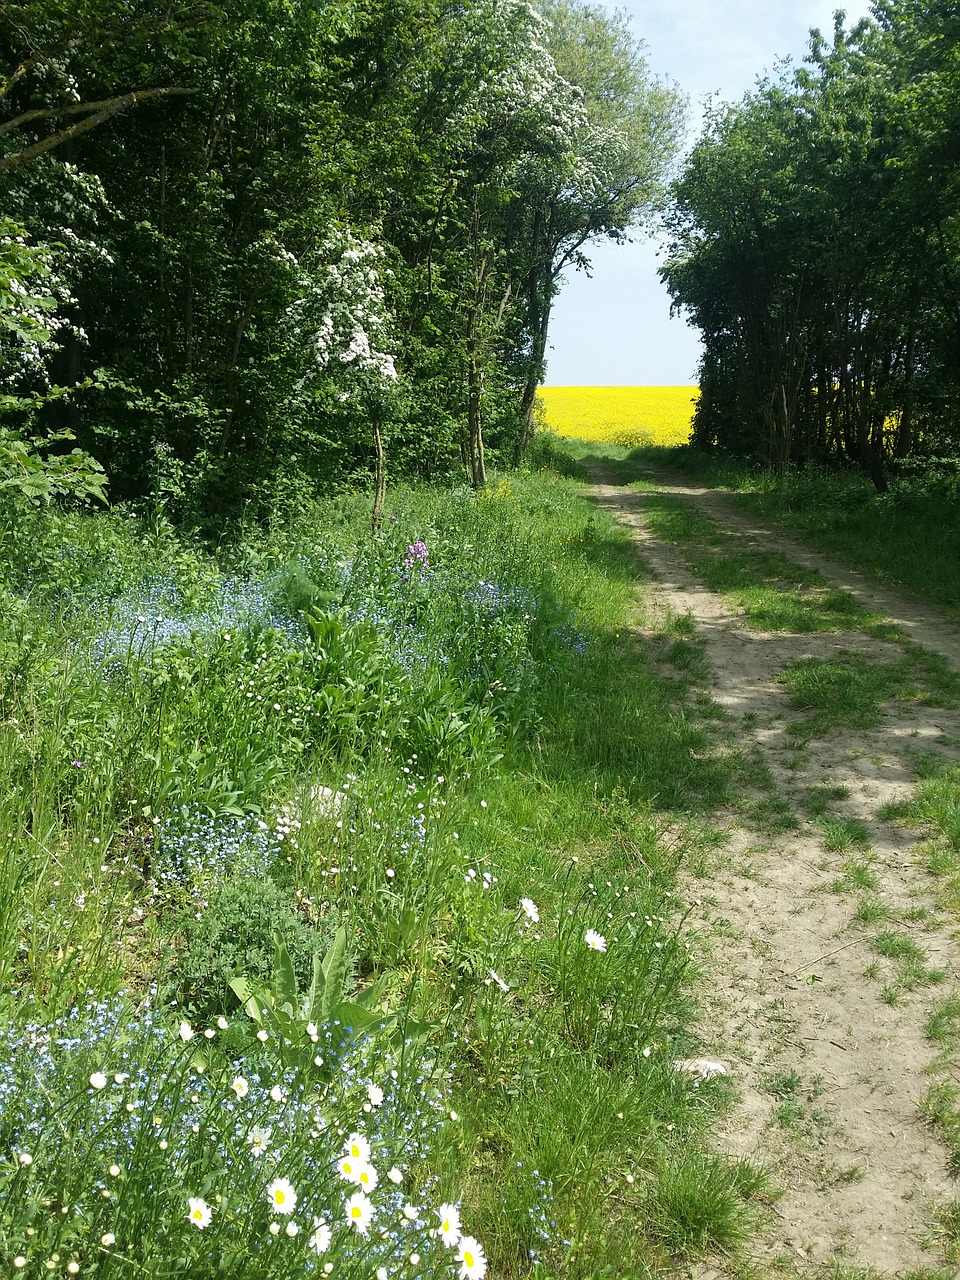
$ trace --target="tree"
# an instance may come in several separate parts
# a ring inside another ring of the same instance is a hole
[[[24,0],[16,6],[4,5],[0,15],[0,174],[13,170],[84,135],[132,107],[156,99],[195,93],[196,89],[180,85],[139,85],[137,59],[155,59],[158,53],[177,53],[183,71],[189,66],[190,37],[193,29],[213,21],[217,11],[205,3],[170,4],[166,9],[120,0],[79,0],[68,4],[60,0]],[[100,80],[107,71],[111,86],[107,93],[85,94],[85,83],[94,64]],[[110,51],[123,49],[120,66]]]
[[[932,429],[933,390],[956,364],[944,344],[954,326],[956,245],[956,142],[950,128],[957,122],[958,85],[952,7],[886,0],[876,7],[877,23],[863,22],[847,32],[839,14],[831,43],[814,31],[805,67],[762,85],[738,105],[716,112],[673,189],[671,256],[662,272],[677,305],[686,308],[705,335],[695,438],[742,452],[760,453],[776,466],[812,458],[854,462],[883,490],[889,463],[920,444],[919,415],[929,447],[935,434],[953,430],[941,408],[940,427]]]
[[[658,207],[681,133],[683,106],[676,92],[652,78],[643,55],[643,45],[631,32],[626,16],[573,0],[547,0],[542,9],[548,24],[544,39],[562,83],[575,86],[582,109],[577,115],[568,103],[557,152],[536,154],[528,165],[521,195],[514,210],[517,220],[516,239],[521,245],[522,278],[517,292],[524,305],[524,325],[529,346],[521,397],[521,452],[531,436],[536,389],[542,380],[551,308],[567,268],[588,268],[587,247],[598,240],[611,239],[619,243]]]

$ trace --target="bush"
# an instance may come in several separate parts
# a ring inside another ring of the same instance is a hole
[[[238,1006],[239,1002],[229,987],[229,980],[240,975],[265,980],[273,974],[275,937],[278,933],[293,963],[299,984],[309,986],[315,952],[325,953],[340,923],[335,916],[324,917],[319,927],[313,927],[294,912],[294,896],[267,879],[245,880],[235,879],[227,882],[202,916],[187,929],[187,946],[175,963],[173,979],[177,997],[199,1019],[210,1019],[220,1012]]]

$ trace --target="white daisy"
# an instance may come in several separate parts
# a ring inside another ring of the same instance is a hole
[[[363,1192],[357,1192],[347,1200],[345,1207],[345,1211],[348,1222],[362,1235],[366,1235],[368,1226],[373,1216],[373,1204]]]
[[[588,929],[584,936],[584,941],[589,949],[599,952],[605,952],[607,948],[607,943],[606,938],[594,929]]]
[[[460,1239],[457,1259],[460,1263],[459,1280],[482,1280],[486,1274],[487,1264],[482,1248],[477,1240],[470,1236],[464,1236]]]
[[[188,1220],[199,1229],[205,1229],[212,1220],[212,1208],[200,1197],[190,1197],[188,1201]]]
[[[509,985],[492,969],[488,970],[489,979],[491,980],[505,993],[509,993]]]
[[[365,1167],[365,1162],[351,1155],[344,1155],[337,1161],[337,1169],[342,1180],[358,1185],[360,1172]]]
[[[370,1145],[368,1140],[362,1135],[358,1133],[351,1133],[347,1139],[344,1148],[344,1155],[352,1157],[353,1159],[366,1162],[370,1157]]]
[[[322,1218],[314,1218],[314,1230],[308,1242],[310,1248],[319,1255],[324,1253],[329,1249],[332,1237],[332,1233],[328,1224]]]
[[[520,907],[528,919],[532,923],[539,923],[540,918],[538,909],[536,905],[530,898],[525,897],[520,899]]]
[[[460,1238],[460,1219],[458,1207],[452,1204],[442,1204],[436,1211],[441,1223],[437,1233],[447,1247],[454,1247]]]
[[[266,1194],[269,1202],[276,1213],[287,1215],[294,1211],[297,1201],[297,1195],[289,1180],[285,1178],[280,1178],[275,1180],[267,1187]]]
[[[254,1126],[248,1133],[247,1140],[250,1145],[253,1156],[259,1156],[265,1153],[268,1146],[272,1131],[270,1128],[263,1128],[259,1126]]]

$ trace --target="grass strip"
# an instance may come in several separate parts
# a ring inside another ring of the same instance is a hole
[[[820,737],[834,731],[876,728],[883,720],[885,703],[914,702],[927,706],[955,706],[960,695],[960,677],[945,660],[917,646],[907,646],[904,658],[894,662],[883,662],[867,658],[861,653],[841,652],[831,659],[806,658],[791,664],[777,676],[777,681],[786,687],[792,707],[808,714],[790,726],[790,733],[798,738]]]
[[[753,546],[742,534],[726,529],[696,510],[691,502],[652,491],[644,496],[644,515],[655,536],[678,547],[688,569],[704,580],[710,588],[737,606],[750,626],[759,630],[797,633],[861,630],[877,636],[892,633],[880,614],[863,609],[850,593],[834,586],[819,572],[795,563],[780,551]]]

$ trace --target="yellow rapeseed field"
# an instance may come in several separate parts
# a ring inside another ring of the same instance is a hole
[[[546,426],[561,435],[604,443],[614,443],[630,447],[641,444],[678,445],[688,441],[695,400],[698,393],[697,386],[601,386],[597,387],[541,387],[539,394],[543,403]]]

